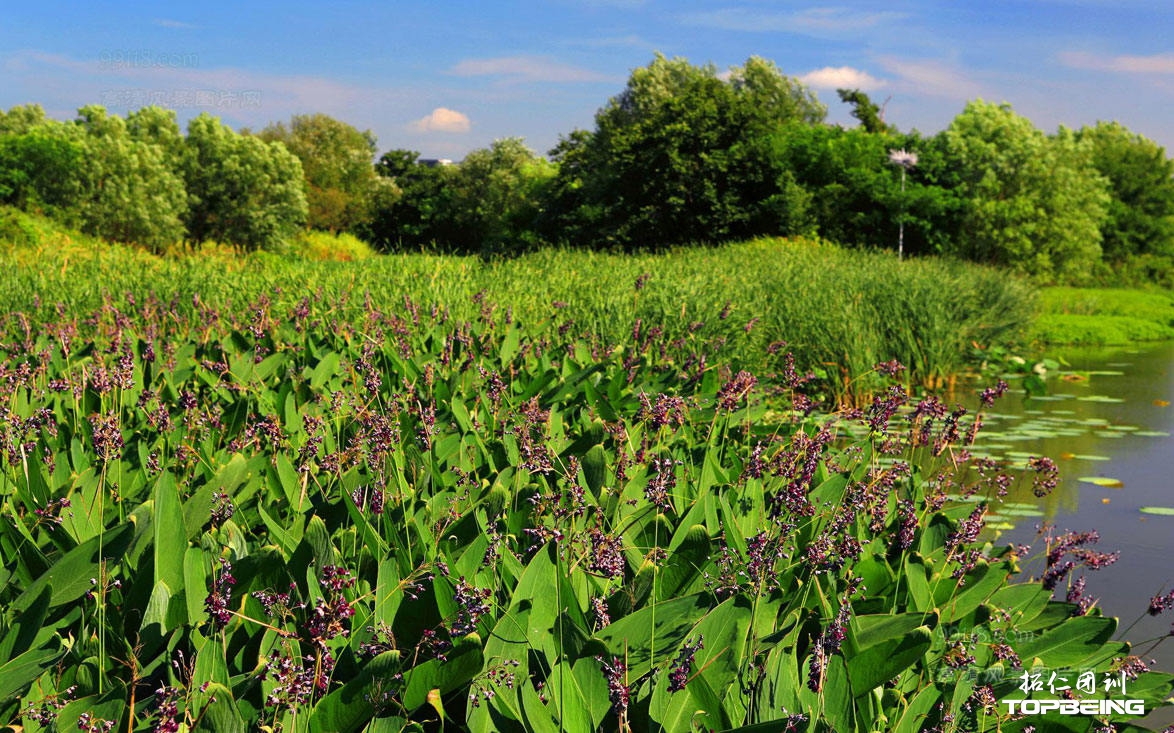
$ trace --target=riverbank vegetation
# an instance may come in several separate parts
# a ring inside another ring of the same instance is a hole
[[[708,247],[687,247],[659,254],[626,255],[567,249],[545,249],[513,258],[486,260],[473,256],[409,254],[370,257],[357,242],[316,232],[288,258],[265,250],[245,254],[212,246],[160,256],[60,229],[51,222],[10,210],[0,213],[0,263],[10,273],[0,299],[0,312],[26,314],[34,323],[48,320],[98,309],[108,295],[154,292],[186,319],[198,319],[205,308],[239,310],[243,304],[263,296],[289,307],[308,294],[360,304],[366,299],[382,307],[404,301],[443,303],[455,318],[470,319],[480,311],[482,298],[494,302],[536,333],[568,332],[631,350],[660,334],[673,341],[710,344],[702,355],[709,365],[775,371],[783,367],[782,352],[792,352],[800,370],[814,372],[832,402],[876,389],[867,376],[875,363],[895,359],[908,366],[907,378],[918,384],[935,385],[963,370],[977,349],[1011,346],[1022,339],[1033,314],[1029,284],[991,268],[933,258],[902,263],[883,253],[851,251],[810,239],[766,239]],[[340,261],[312,260],[307,254],[339,242],[331,251]]]
[[[1031,338],[1046,344],[1101,345],[1121,345],[1139,342],[1174,339],[1174,296],[1167,290],[1143,289],[1053,287],[1040,291],[1038,302],[1040,311],[1031,328]]]
[[[639,278],[623,287],[624,329],[644,335],[620,348],[558,328],[532,331],[482,294],[467,319],[440,304],[408,298],[383,308],[355,293],[326,292],[281,304],[266,294],[234,306],[160,300],[141,290],[36,323],[11,313],[0,331],[5,450],[0,453],[0,546],[6,559],[0,589],[0,718],[28,730],[149,730],[420,731],[432,726],[471,731],[744,729],[747,724],[808,731],[1015,731],[1050,723],[1048,715],[1011,719],[1005,702],[1022,698],[1022,677],[1075,669],[1126,682],[1130,698],[1158,707],[1174,686],[1174,676],[1149,669],[1085,592],[1084,575],[1117,559],[1095,548],[1096,533],[1050,534],[1032,557],[982,540],[984,523],[1016,479],[1043,495],[1055,488],[1056,466],[1042,457],[1019,479],[963,452],[981,418],[909,396],[895,380],[863,411],[813,416],[810,381],[779,352],[780,370],[756,376],[706,359],[731,347],[724,333],[699,331],[684,339],[643,326],[639,315],[657,282]],[[1065,729],[1085,731],[1111,722],[1128,731],[1127,713],[1064,719]],[[549,302],[539,324],[566,318],[563,307]],[[885,380],[903,377],[896,362],[876,365]],[[731,340],[754,341],[741,316]],[[994,385],[981,398],[992,405],[1006,386]],[[845,445],[849,423],[866,435]]]

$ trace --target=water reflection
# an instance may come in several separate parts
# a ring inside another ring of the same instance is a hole
[[[1150,651],[1146,641],[1170,634],[1174,617],[1170,612],[1157,617],[1144,615],[1151,596],[1174,587],[1174,516],[1154,516],[1141,513],[1142,506],[1174,507],[1174,406],[1174,343],[1132,350],[1085,349],[1062,352],[1065,374],[1048,378],[1048,396],[1042,399],[1009,394],[996,405],[997,414],[985,415],[986,429],[978,447],[982,452],[1022,463],[1030,455],[1043,455],[1053,458],[1061,469],[1061,482],[1055,493],[1040,500],[1033,496],[1029,481],[1020,482],[1007,501],[1036,504],[1058,531],[1096,529],[1102,538],[1095,550],[1120,552],[1120,560],[1108,569],[1087,573],[1087,592],[1097,597],[1106,615],[1120,617],[1122,630],[1143,616],[1127,634],[1137,654],[1157,660],[1157,668],[1174,672],[1174,643],[1167,642]],[[998,542],[1030,544],[1043,549],[1035,530],[1040,518],[1009,516],[1002,510],[1007,528],[999,534]],[[1174,723],[1174,713],[1167,713],[1148,722]],[[1039,567],[1025,567],[1025,571],[1039,573]]]

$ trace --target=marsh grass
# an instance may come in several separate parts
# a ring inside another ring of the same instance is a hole
[[[334,300],[347,293],[356,313],[366,297],[378,306],[399,303],[406,297],[419,304],[443,303],[458,320],[474,317],[481,307],[474,297],[479,293],[527,325],[566,330],[610,344],[631,344],[637,320],[644,335],[657,328],[671,339],[704,340],[719,344],[707,359],[741,368],[783,369],[778,342],[785,342],[801,370],[812,371],[840,398],[871,387],[869,381],[853,380],[879,362],[896,359],[908,366],[911,381],[934,385],[963,369],[973,349],[1013,343],[1022,337],[1034,312],[1029,285],[998,270],[929,258],[902,262],[888,254],[845,250],[812,240],[763,239],[717,247],[687,247],[660,254],[623,255],[550,248],[513,258],[486,261],[473,257],[403,254],[368,257],[356,239],[322,234],[305,235],[306,246],[297,257],[264,252],[246,254],[211,246],[162,257],[46,227],[45,222],[24,216],[35,233],[10,235],[21,227],[0,227],[0,264],[7,272],[7,286],[0,294],[0,312],[25,311],[34,322],[56,317],[58,302],[71,314],[96,310],[106,295],[152,292],[189,310],[196,295],[203,306],[232,310],[263,294],[292,303],[313,292]],[[635,292],[634,282],[647,274],[647,285]],[[552,317],[551,303],[563,304]]]
[[[1039,300],[1041,313],[1031,331],[1033,339],[1046,344],[1119,345],[1144,341],[1156,341],[1174,338],[1174,296],[1165,291],[1110,288],[1089,288],[1055,287],[1042,290]]]

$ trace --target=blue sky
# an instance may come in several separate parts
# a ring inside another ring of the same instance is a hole
[[[376,133],[380,150],[409,147],[429,157],[459,157],[498,138],[518,135],[543,154],[575,127],[591,127],[594,113],[622,88],[631,69],[649,63],[656,51],[725,69],[757,54],[811,85],[829,108],[831,122],[854,123],[833,91],[839,86],[860,87],[886,106],[886,119],[902,129],[940,130],[973,98],[1008,102],[1046,131],[1114,119],[1174,151],[1174,17],[1168,0],[958,0],[894,2],[806,2],[654,0],[563,0],[491,2],[218,2],[10,2],[0,23],[0,108],[38,101],[54,117],[69,119],[83,104],[98,103],[119,114],[152,102],[176,108],[182,121],[207,110],[235,127],[256,127],[300,113],[324,112]]]

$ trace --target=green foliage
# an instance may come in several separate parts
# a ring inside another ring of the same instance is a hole
[[[182,180],[177,176],[165,149],[147,137],[139,135],[140,125],[129,131],[127,122],[97,106],[82,107],[75,122],[36,121],[37,115],[17,115],[27,123],[25,132],[0,135],[0,200],[31,210],[40,210],[88,233],[108,239],[156,248],[182,240],[186,199]]]
[[[453,170],[449,180],[448,212],[446,217],[455,228],[458,238],[450,243],[460,252],[503,253],[517,253],[538,245],[535,226],[546,190],[556,173],[555,167],[526,147],[520,138],[507,138],[494,142],[489,148],[472,151]]]
[[[1114,345],[1174,338],[1174,299],[1168,293],[1152,291],[1146,292],[1136,290],[1064,287],[1043,289],[1039,299],[1041,313],[1032,326],[1032,338],[1044,343],[1061,344]]]
[[[116,116],[108,116],[103,108],[90,106],[79,110],[79,126],[85,133],[86,162],[82,168],[85,188],[79,214],[82,230],[100,237],[157,248],[182,240],[185,231],[183,220],[187,212],[187,198],[183,180],[173,168],[174,160],[167,157],[167,149],[154,140],[175,146],[175,138],[166,138],[168,120],[174,125],[173,118],[157,108],[151,108],[136,118],[135,135],[129,132],[127,122]],[[155,128],[150,127],[152,117],[159,121]]]
[[[959,236],[951,244],[950,252],[973,260],[1005,265],[1041,280],[1076,279],[1089,272],[1100,257],[1100,227],[1108,200],[1105,181],[1092,165],[1090,144],[1079,142],[1074,134],[1063,128],[1051,138],[1036,129],[1029,120],[1013,113],[1009,105],[997,105],[979,100],[969,103],[942,135],[956,173],[964,205]]]
[[[315,261],[330,261],[347,262],[372,258],[375,254],[374,250],[365,242],[346,232],[334,234],[318,231],[310,230],[300,234],[296,239],[288,244],[284,253],[291,257]]]
[[[189,202],[188,229],[190,238],[199,241],[210,239],[230,241],[249,249],[272,247],[295,233],[306,222],[307,210],[304,178],[300,161],[279,142],[267,143],[256,137],[238,134],[205,112],[189,122],[182,167]]]
[[[103,302],[93,315],[70,309],[49,319],[3,323],[0,366],[18,377],[0,384],[22,454],[0,451],[0,609],[0,719],[35,730],[34,712],[64,731],[86,714],[137,733],[169,722],[191,730],[569,730],[795,729],[805,731],[945,730],[994,732],[1048,721],[1009,719],[1001,700],[1018,699],[1022,670],[1115,670],[1136,661],[1127,642],[1111,641],[1118,621],[1055,599],[1037,582],[1011,581],[1023,558],[977,538],[987,506],[941,504],[938,486],[981,480],[965,461],[932,458],[900,440],[922,434],[950,445],[970,426],[908,409],[852,444],[832,440],[855,419],[806,416],[802,380],[685,369],[691,357],[715,353],[723,336],[700,333],[679,343],[666,331],[617,348],[535,319],[523,324],[481,297],[468,321],[423,300],[385,308],[342,291],[266,290],[254,300],[217,308],[168,291]],[[1174,688],[1172,675],[1141,671],[1128,689],[1154,709]],[[651,284],[626,291],[625,327],[632,328]],[[1073,717],[1069,730],[1092,731],[1101,721]]]
[[[450,170],[445,166],[434,166],[421,163],[417,152],[404,150],[392,150],[382,155],[375,168],[380,180],[394,187],[398,195],[384,195],[376,205],[369,233],[370,241],[384,251],[418,251],[438,246],[442,248],[456,234],[446,216],[451,209]]]
[[[766,135],[788,121],[812,124],[822,119],[826,110],[800,82],[785,76],[772,64],[756,57],[732,70],[728,81],[720,78],[714,66],[695,67],[683,59],[669,59],[658,55],[650,65],[634,70],[624,91],[597,114],[595,131],[569,136],[553,153],[560,166],[552,207],[555,230],[549,235],[597,245],[615,244],[625,248],[658,247],[686,242],[711,242],[764,233],[780,234],[779,222],[803,221],[802,214],[785,209],[806,200],[787,187],[792,178],[763,162],[767,159]]]
[[[1093,127],[1082,128],[1077,135],[1078,140],[1089,142],[1091,149],[1092,163],[1109,184],[1110,199],[1106,218],[1102,228],[1104,257],[1108,262],[1119,263],[1131,256],[1144,255],[1174,257],[1174,161],[1167,158],[1166,151],[1155,143],[1115,122],[1102,122]]]
[[[841,101],[852,106],[852,116],[859,121],[861,129],[870,133],[891,133],[896,132],[894,127],[884,122],[883,117],[883,109],[872,101],[867,94],[857,89],[837,89],[836,91]]]
[[[899,176],[888,163],[888,151],[897,145],[895,138],[858,129],[794,124],[783,128],[775,137],[775,164],[779,169],[792,171],[796,181],[811,195],[809,210],[819,234],[826,239],[847,245],[883,246],[895,248],[897,240],[898,208],[901,204]],[[909,249],[915,252],[922,248],[914,246]]]
[[[47,122],[44,110],[38,103],[28,105],[20,105],[13,107],[6,111],[0,110],[0,135],[24,134],[35,128],[43,126]]]
[[[161,148],[168,163],[174,170],[179,171],[183,153],[184,137],[178,123],[176,111],[155,106],[148,106],[129,113],[126,118],[126,128],[131,138],[137,141],[156,145]]]
[[[787,341],[802,371],[814,371],[833,402],[872,391],[872,384],[851,379],[870,370],[875,363],[896,358],[909,367],[914,382],[933,383],[964,368],[974,343],[984,346],[1009,345],[1021,339],[1034,313],[1029,284],[995,269],[929,259],[899,262],[889,254],[847,251],[806,241],[763,240],[710,248],[683,248],[666,254],[622,255],[576,251],[542,250],[501,261],[467,257],[404,255],[377,257],[356,264],[283,260],[263,253],[242,257],[232,252],[196,251],[176,259],[146,257],[131,251],[83,241],[65,247],[57,236],[34,245],[9,248],[6,258],[15,274],[0,298],[0,310],[24,308],[36,298],[47,304],[61,299],[77,308],[98,308],[104,288],[118,293],[139,288],[178,293],[183,303],[198,295],[201,303],[217,308],[262,296],[271,286],[291,292],[319,289],[337,298],[349,291],[368,292],[374,303],[398,303],[405,294],[417,301],[441,300],[457,319],[471,319],[481,310],[474,298],[481,292],[525,321],[592,335],[607,345],[634,343],[630,312],[641,319],[641,335],[657,328],[671,340],[722,342],[706,359],[728,362],[737,368],[773,371],[783,367],[780,356],[768,353],[775,342]],[[647,285],[633,299],[631,283],[647,274]],[[325,248],[346,250],[343,240],[328,240]],[[554,319],[549,309],[552,301],[565,304]]]
[[[84,190],[83,165],[86,155],[84,143],[65,126],[57,123],[31,127],[24,131],[0,135],[0,201],[31,211],[40,211],[65,221],[77,218],[76,213]]]
[[[370,224],[378,180],[372,163],[377,141],[370,131],[360,131],[350,125],[323,114],[295,115],[287,126],[283,123],[270,124],[257,135],[267,142],[280,142],[300,160],[305,177],[309,227],[334,232],[342,231],[355,232]]]

